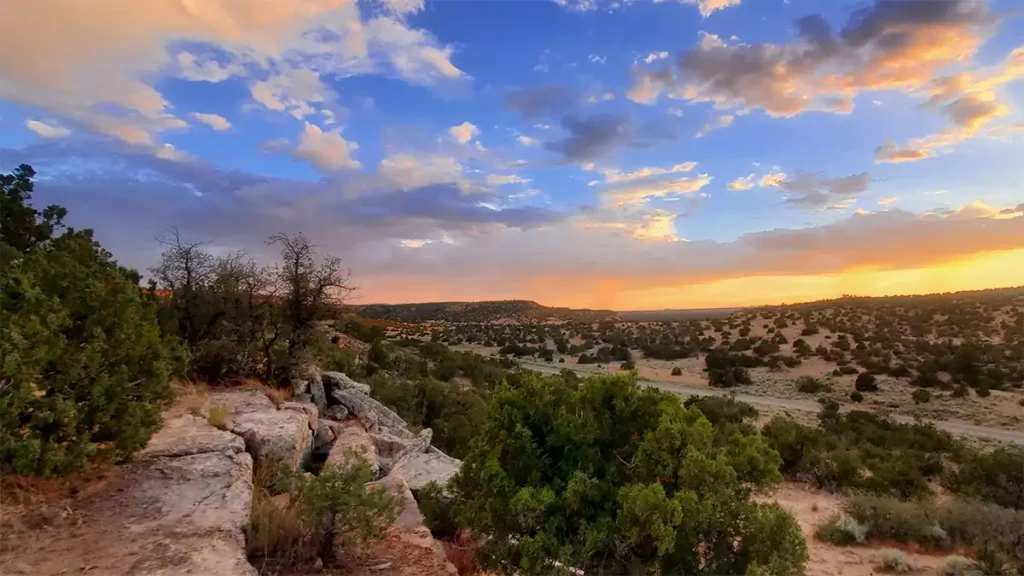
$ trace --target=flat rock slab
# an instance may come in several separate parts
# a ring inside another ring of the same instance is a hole
[[[65,506],[65,512],[43,528],[4,530],[4,545],[0,550],[0,574],[55,575],[59,574],[148,575],[202,575],[253,576],[258,573],[246,560],[244,532],[249,522],[252,490],[252,458],[233,440],[201,419],[187,415],[171,421],[154,437],[139,459],[112,472],[111,478]],[[183,450],[172,450],[174,439],[181,439]]]
[[[255,388],[241,388],[239,389],[229,390],[211,393],[208,400],[211,406],[217,405],[229,408],[233,417],[254,412],[268,411],[277,409],[263,391]]]
[[[368,433],[358,423],[348,422],[334,428],[336,438],[327,456],[325,466],[345,466],[361,460],[369,465],[375,478],[379,473],[378,458],[374,444]]]
[[[310,450],[312,441],[312,433],[309,427],[309,420],[305,412],[272,408],[268,411],[252,412],[233,417],[230,430],[244,439],[246,448],[252,455],[257,465],[277,463],[283,463],[297,468]]]
[[[441,486],[445,486],[449,481],[459,470],[461,466],[461,461],[436,450],[431,450],[427,452],[417,452],[409,454],[400,461],[396,462],[388,475],[403,477],[413,491],[418,491],[431,482],[435,482]]]

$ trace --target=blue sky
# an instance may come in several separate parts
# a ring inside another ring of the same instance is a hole
[[[277,231],[302,231],[350,263],[368,301],[522,297],[579,304],[645,308],[642,292],[762,276],[839,275],[851,269],[889,270],[932,266],[985,253],[1024,248],[1024,30],[1017,0],[854,3],[804,0],[528,1],[315,0],[258,2],[154,0],[143,9],[131,0],[18,0],[0,7],[0,19],[33,23],[0,39],[0,170],[28,161],[40,172],[38,199],[68,205],[73,225],[95,227],[101,240],[125,263],[145,270],[160,254],[156,236],[173,226],[221,251],[243,249],[259,260],[270,260],[261,239]],[[820,238],[820,246],[795,245],[786,238]]]

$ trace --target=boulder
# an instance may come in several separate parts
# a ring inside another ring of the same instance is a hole
[[[286,410],[292,410],[303,413],[307,416],[311,430],[316,430],[318,426],[319,412],[316,406],[311,403],[296,402],[286,402],[281,405],[279,409]]]
[[[375,447],[368,433],[358,423],[352,422],[335,429],[336,438],[327,456],[325,466],[343,466],[352,464],[361,460],[368,464],[374,477],[379,476],[379,467]]]
[[[73,504],[75,513],[42,537],[38,532],[26,534],[27,540],[11,542],[12,533],[4,533],[4,550],[0,552],[0,574],[12,573],[2,558],[9,550],[30,567],[32,575],[95,574],[122,576],[145,574],[169,576],[211,574],[230,576],[256,576],[257,572],[247,561],[245,533],[250,521],[253,468],[252,459],[237,436],[213,427],[205,420],[187,414],[167,421],[130,463],[121,467],[105,482],[80,494]]]
[[[334,389],[331,396],[344,406],[362,422],[368,431],[378,432],[378,426],[384,429],[383,431],[394,435],[411,439],[415,436],[407,430],[408,424],[394,412],[366,394],[354,389]]]
[[[237,416],[250,413],[278,409],[262,390],[255,388],[239,388],[225,391],[211,393],[209,399],[209,406],[219,405],[228,408],[233,416]]]
[[[307,393],[309,386],[309,380],[302,378],[292,378],[290,382],[293,390],[293,397],[301,395]]]
[[[348,418],[349,414],[349,409],[342,405],[339,404],[331,406],[325,411],[325,415],[333,420],[342,421]]]
[[[388,474],[393,464],[401,460],[410,454],[417,452],[424,452],[429,448],[432,437],[432,430],[428,428],[421,431],[416,437],[411,439],[397,436],[387,433],[371,433],[370,436],[375,446],[382,474]]]
[[[310,388],[310,392],[312,396],[313,402],[321,411],[325,410],[328,406],[327,402],[327,398],[323,384],[318,376],[309,381]]]
[[[185,414],[176,418],[166,421],[163,427],[151,437],[145,448],[137,454],[137,458],[176,457],[211,452],[241,453],[245,451],[245,444],[241,438],[230,432],[218,429],[211,425],[204,419],[189,414]]]
[[[454,576],[458,573],[455,567],[447,560],[444,549],[432,536],[424,521],[409,486],[402,478],[389,476],[379,481],[368,484],[368,488],[381,487],[396,497],[401,506],[398,516],[382,540],[366,543],[362,546],[355,561],[360,561],[371,570],[387,565],[384,573],[396,576]],[[346,556],[345,551],[336,549],[336,556],[342,557]],[[341,543],[336,541],[336,547]]]
[[[233,418],[231,431],[240,435],[244,439],[247,450],[251,453],[257,464],[281,462],[297,468],[311,448],[312,434],[309,428],[309,419],[305,413],[292,410],[273,410],[247,413]]]
[[[433,448],[426,452],[416,452],[409,454],[393,465],[389,475],[402,477],[413,491],[418,491],[431,482],[435,482],[441,486],[445,486],[461,467],[461,461],[447,455]]]
[[[329,425],[327,420],[319,420],[313,439],[313,447],[314,451],[320,451],[327,447],[329,447],[336,437],[335,433],[332,427]]]
[[[366,395],[370,395],[371,389],[369,385],[357,382],[353,380],[343,373],[327,371],[320,374],[322,380],[325,386],[331,391],[338,389],[354,389],[359,391]]]

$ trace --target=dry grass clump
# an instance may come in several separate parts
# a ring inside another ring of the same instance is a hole
[[[207,420],[210,424],[222,430],[226,428],[232,414],[230,407],[219,405],[211,405],[209,408]]]
[[[880,564],[883,571],[901,574],[906,574],[916,570],[917,566],[909,556],[904,552],[900,550],[889,548],[885,548],[880,551]]]
[[[179,412],[200,416],[205,412],[209,397],[209,389],[207,384],[201,381],[183,380],[176,380],[172,384],[175,394],[175,402],[169,412],[173,415]]]

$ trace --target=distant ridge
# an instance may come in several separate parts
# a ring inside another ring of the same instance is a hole
[[[525,323],[551,321],[580,322],[595,322],[619,319],[618,313],[608,310],[599,310],[577,309],[544,306],[530,300],[501,300],[497,301],[463,302],[437,302],[402,304],[377,304],[353,305],[352,307],[357,314],[366,318],[415,323],[434,321],[479,323],[503,321],[515,323]]]

